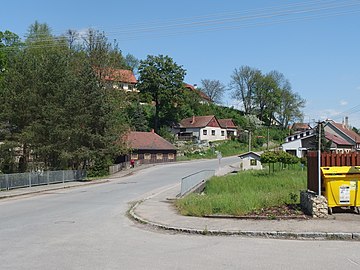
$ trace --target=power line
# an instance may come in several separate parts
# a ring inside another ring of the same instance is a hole
[[[227,30],[259,26],[266,26],[275,24],[314,19],[358,13],[360,9],[353,8],[360,5],[359,1],[310,1],[308,2],[258,9],[239,12],[233,12],[213,14],[189,18],[176,19],[149,23],[134,24],[124,25],[106,33],[110,34],[119,35],[118,40],[134,40],[144,38],[152,38],[167,37],[191,33],[203,33],[212,31]],[[51,42],[59,40],[64,40],[64,36],[41,39],[44,42]],[[52,47],[54,44],[41,44],[33,47],[40,48]],[[11,47],[2,47],[0,50],[9,50],[14,49]],[[342,10],[345,8],[350,8],[352,9]]]

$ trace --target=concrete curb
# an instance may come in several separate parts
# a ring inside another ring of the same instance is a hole
[[[356,241],[360,241],[360,233],[351,233],[337,232],[333,233],[325,232],[297,232],[275,231],[253,231],[231,230],[208,230],[206,227],[202,230],[190,228],[186,228],[167,225],[162,224],[152,221],[143,218],[135,213],[136,208],[142,203],[149,198],[137,202],[131,206],[128,212],[131,218],[136,221],[140,223],[145,224],[149,226],[167,231],[172,231],[181,233],[194,234],[206,235],[219,236],[240,236],[262,238],[276,239],[299,240],[325,240]]]

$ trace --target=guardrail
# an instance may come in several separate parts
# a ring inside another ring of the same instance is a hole
[[[86,170],[63,170],[61,171],[36,171],[27,173],[7,174],[0,174],[0,190],[8,190],[18,188],[33,187],[31,186],[45,185],[75,181],[83,180],[86,176]]]
[[[186,176],[181,179],[181,190],[180,195],[181,197],[193,190],[201,184],[206,182],[209,179],[215,174],[215,170],[203,170],[187,176]]]

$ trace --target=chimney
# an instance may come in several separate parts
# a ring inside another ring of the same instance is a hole
[[[349,129],[348,120],[348,116],[346,116],[345,119],[345,128]]]
[[[151,129],[151,133],[154,133],[154,129]]]
[[[195,123],[195,116],[193,114],[192,119],[190,123],[193,124]]]

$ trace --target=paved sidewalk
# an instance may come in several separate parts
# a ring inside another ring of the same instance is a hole
[[[254,237],[261,237],[287,239],[315,239],[338,240],[351,240],[360,241],[360,215],[349,213],[338,213],[334,214],[327,219],[310,219],[304,220],[300,219],[266,220],[239,219],[231,218],[203,218],[183,216],[178,213],[173,205],[173,200],[180,191],[180,183],[166,189],[139,202],[130,209],[130,215],[136,220],[162,229],[188,233],[219,235],[238,235]],[[234,171],[235,165],[231,165],[221,168],[216,175],[222,175]]]
[[[141,165],[137,167],[130,169],[123,170],[111,175],[106,178],[88,181],[79,181],[60,183],[56,184],[44,185],[22,188],[13,189],[6,191],[0,191],[0,199],[12,198],[13,197],[32,195],[38,193],[54,190],[69,188],[79,187],[87,185],[91,185],[105,183],[115,179],[130,175],[140,170],[155,166],[152,164],[149,165]]]

